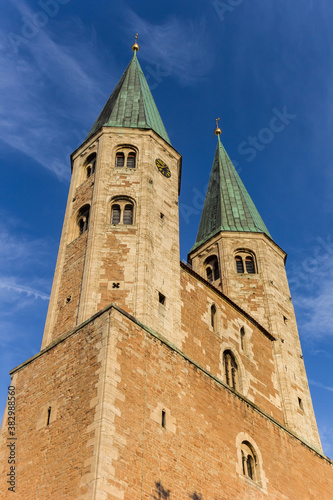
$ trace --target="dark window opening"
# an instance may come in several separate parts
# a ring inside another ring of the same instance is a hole
[[[212,255],[205,260],[204,264],[206,268],[207,281],[212,282],[218,280],[220,276],[218,260],[216,255]]]
[[[224,359],[225,377],[226,382],[229,386],[235,390],[238,390],[238,367],[236,362],[234,356],[231,351],[225,351],[223,355]]]
[[[259,471],[256,456],[252,446],[248,441],[244,441],[241,446],[242,470],[244,476],[247,477],[253,481],[259,483]]]
[[[214,281],[218,279],[219,279],[220,276],[218,263],[217,260],[214,263]]]
[[[122,152],[116,154],[116,167],[123,167],[125,162],[125,157],[124,153],[120,153]]]
[[[241,349],[244,350],[245,332],[244,327],[241,327],[240,332],[241,345]]]
[[[245,262],[246,266],[246,270],[248,274],[255,274],[255,269],[253,257],[249,256],[247,258],[246,256]]]
[[[66,303],[67,305],[70,301],[71,303],[72,297],[70,294],[66,299]]]
[[[135,168],[135,153],[129,153],[127,159],[127,168]]]
[[[81,208],[78,214],[77,222],[79,229],[79,235],[83,234],[88,229],[89,215],[89,206],[86,206]]]
[[[301,398],[298,398],[298,402],[300,410],[303,412],[304,410],[303,403]]]
[[[159,292],[159,303],[162,303],[160,304],[165,305],[166,299],[166,298],[163,294]]]
[[[250,455],[249,454],[246,461],[247,467],[247,474],[249,478],[253,480],[254,478],[254,461],[252,456]]]
[[[162,413],[161,424],[164,429],[166,425],[166,414],[165,410],[162,410]]]
[[[86,177],[89,178],[90,176],[94,174],[95,170],[96,158],[96,153],[93,153],[89,155],[85,163],[86,169]]]
[[[212,326],[213,330],[215,330],[215,326],[216,320],[215,315],[216,317],[216,307],[214,303],[211,307],[211,328]]]
[[[118,289],[120,288],[120,283],[113,282],[112,287],[114,290],[115,288]]]
[[[127,225],[132,225],[133,223],[133,205],[129,204],[127,204],[124,209],[123,218],[123,223]]]
[[[241,257],[237,256],[235,259],[236,263],[236,267],[237,273],[241,274],[244,273],[244,268],[243,261]]]
[[[51,411],[51,405],[48,409],[47,423],[47,427],[50,423]]]
[[[161,211],[160,216],[160,217],[163,221],[164,218],[164,215]]]
[[[111,224],[116,225],[120,223],[120,214],[121,216],[120,206],[117,204],[116,204],[112,206],[111,223]]]

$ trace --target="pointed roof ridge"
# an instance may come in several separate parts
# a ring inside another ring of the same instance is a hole
[[[86,140],[88,139],[103,126],[112,127],[151,129],[164,139],[167,143],[171,145],[171,143],[146,80],[135,51],[133,56],[115,88],[87,136]]]
[[[271,240],[272,238],[257,209],[254,204],[224,147],[218,134],[218,140],[204,205],[199,226],[196,242],[190,251],[190,253],[221,231],[248,232],[265,233]]]

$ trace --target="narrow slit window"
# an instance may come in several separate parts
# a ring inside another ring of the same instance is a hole
[[[133,205],[129,204],[128,204],[126,205],[125,206],[123,216],[123,223],[126,225],[132,225],[133,223]]]
[[[212,269],[211,267],[207,267],[206,269],[207,281],[212,282],[213,280],[213,274]]]
[[[135,168],[135,153],[129,153],[127,159],[127,168]]]
[[[117,204],[113,205],[112,207],[111,224],[116,225],[120,223],[120,217],[121,213],[120,206]]]
[[[159,303],[163,305],[165,305],[166,299],[166,298],[163,294],[159,292]]]
[[[48,409],[47,422],[47,427],[50,423],[51,411],[51,405]]]
[[[116,167],[124,167],[125,160],[125,156],[124,153],[120,152],[116,154]]]
[[[244,327],[241,327],[240,332],[241,348],[243,350],[244,350],[245,344],[245,332]]]
[[[238,274],[240,274],[244,273],[244,269],[243,260],[241,257],[237,256],[236,258],[235,256],[236,265],[236,269]]]
[[[162,413],[161,424],[164,429],[166,425],[166,414],[165,410],[162,410]]]
[[[214,303],[211,307],[211,326],[215,332],[216,322],[216,307]]]

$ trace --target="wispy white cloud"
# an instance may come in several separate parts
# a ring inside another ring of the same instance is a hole
[[[6,290],[8,292],[13,292],[15,295],[23,293],[30,297],[35,298],[33,299],[49,300],[49,295],[44,293],[29,286],[21,285],[17,283],[15,278],[0,278],[0,289]],[[8,294],[7,299],[8,301]]]
[[[124,14],[133,32],[138,31],[140,35],[139,44],[142,40],[143,49],[139,56],[150,63],[145,69],[147,75],[154,76],[154,64],[157,75],[160,74],[162,78],[169,76],[176,78],[179,82],[185,85],[190,85],[207,76],[214,62],[213,51],[209,50],[208,39],[208,30],[204,17],[199,21],[192,21],[181,18],[171,17],[160,24],[154,24],[141,17],[132,10],[129,7]]]
[[[309,383],[310,385],[318,387],[328,391],[333,392],[333,387],[325,385],[320,382],[309,379]]]
[[[39,164],[56,174],[60,180],[67,180],[70,174],[69,155],[83,140],[92,123],[86,120],[95,115],[97,103],[104,93],[100,82],[105,82],[103,65],[99,59],[95,41],[96,37],[93,30],[88,31],[78,19],[72,19],[69,27],[64,21],[61,31],[62,37],[60,41],[51,29],[58,23],[57,17],[52,17],[44,28],[40,28],[34,37],[30,39],[22,37],[22,24],[14,34],[21,36],[23,41],[15,48],[10,42],[9,33],[0,27],[0,64],[3,69],[0,85],[2,100],[0,111],[1,142],[21,152]],[[30,19],[35,13],[26,1],[19,0],[14,4],[20,15]]]

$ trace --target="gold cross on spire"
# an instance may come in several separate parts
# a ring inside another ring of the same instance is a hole
[[[218,137],[221,133],[221,129],[219,127],[218,123],[220,119],[221,118],[217,118],[216,121],[215,135],[218,135]]]
[[[138,32],[135,37],[135,42],[132,47],[132,49],[135,53],[136,52],[139,50],[139,46],[137,42],[138,34]]]

